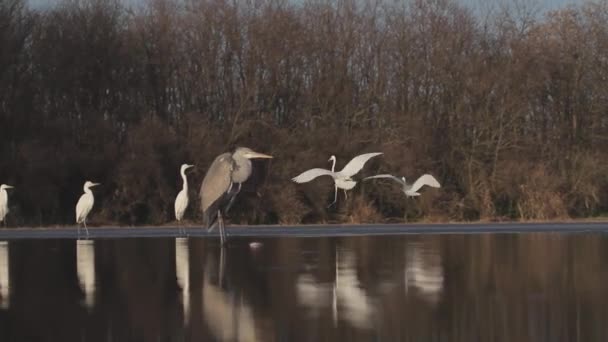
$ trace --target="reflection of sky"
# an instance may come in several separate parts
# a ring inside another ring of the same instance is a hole
[[[588,0],[456,0],[460,3],[472,8],[476,8],[480,6],[486,7],[489,5],[503,5],[512,6],[515,4],[521,4],[536,6],[542,13],[548,10],[552,10],[570,5],[582,4]],[[60,2],[62,0],[26,0],[33,8],[46,8]],[[148,0],[121,0],[122,3],[129,4],[145,3]],[[292,0],[295,1],[299,0]]]

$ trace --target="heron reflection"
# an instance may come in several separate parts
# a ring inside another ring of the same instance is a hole
[[[95,283],[96,279],[95,266],[94,240],[76,240],[77,273],[80,288],[85,294],[84,304],[87,309],[91,310],[95,304],[95,293],[96,287]]]
[[[245,300],[242,296],[232,291],[226,290],[223,285],[226,265],[226,254],[225,248],[220,248],[220,256],[218,260],[210,255],[207,258],[203,280],[202,298],[203,318],[206,324],[216,339],[226,341],[256,341],[261,340],[255,328],[255,322],[252,308]],[[214,282],[213,273],[218,275]]]
[[[182,303],[183,307],[184,323],[188,325],[190,318],[190,291],[189,254],[188,238],[175,238],[175,254],[176,276],[179,287],[180,286],[182,293]]]
[[[5,310],[9,308],[10,304],[10,287],[9,250],[9,243],[6,241],[0,241],[0,308]]]
[[[405,290],[407,295],[410,287],[415,289],[423,298],[430,302],[435,303],[439,300],[443,290],[444,280],[443,269],[441,260],[441,256],[439,252],[420,243],[412,243],[406,245],[406,250],[405,281]]]

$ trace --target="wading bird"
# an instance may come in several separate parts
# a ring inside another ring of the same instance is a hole
[[[5,222],[4,220],[9,211],[8,204],[8,195],[6,189],[10,189],[14,187],[5,184],[1,184],[3,185],[0,185],[0,222],[4,221],[5,225],[6,225],[6,220]]]
[[[413,197],[421,195],[417,191],[423,186],[425,185],[436,188],[440,188],[440,184],[433,176],[429,174],[425,174],[421,176],[412,184],[407,184],[405,177],[398,178],[389,174],[382,174],[364,178],[364,180],[386,178],[391,179],[397,182],[402,185],[402,190],[407,197]]]
[[[337,202],[337,189],[339,188],[344,190],[345,197],[347,198],[346,190],[351,190],[358,183],[351,178],[351,177],[358,173],[370,158],[383,154],[381,153],[367,153],[354,157],[340,172],[335,172],[336,157],[333,154],[328,161],[332,161],[333,162],[331,171],[326,169],[316,168],[308,170],[293,178],[292,180],[297,183],[306,183],[320,176],[328,175],[334,179],[335,184],[334,201],[327,207],[330,207]]]
[[[80,237],[80,223],[83,223],[88,238],[89,234],[88,229],[86,223],[87,216],[91,210],[94,204],[94,197],[92,192],[90,188],[101,184],[88,181],[86,181],[83,188],[84,190],[84,194],[80,198],[76,206],[76,221],[78,225],[78,237]]]
[[[204,225],[208,227],[210,231],[214,226],[216,222],[219,227],[222,246],[226,238],[222,213],[226,211],[232,203],[236,194],[240,191],[241,183],[245,182],[250,176],[252,172],[252,164],[250,159],[259,158],[272,158],[272,156],[256,152],[248,148],[242,147],[237,147],[233,153],[224,153],[218,156],[213,162],[209,168],[204,178],[200,189],[201,209],[203,216]],[[237,191],[232,191],[234,183],[238,183],[239,187]],[[227,203],[226,210],[220,207]],[[217,218],[217,222],[213,221]]]
[[[188,205],[189,201],[188,192],[188,185],[187,178],[185,172],[187,169],[192,167],[195,165],[183,164],[181,166],[180,173],[183,180],[183,188],[178,194],[176,198],[174,207],[175,209],[175,217],[178,222],[180,222]]]

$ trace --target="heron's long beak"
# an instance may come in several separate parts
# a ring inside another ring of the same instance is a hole
[[[9,185],[5,185],[5,188],[8,189],[14,188],[14,187]]]
[[[192,168],[196,165],[187,165],[186,169],[191,168]]]
[[[245,154],[245,157],[249,159],[260,158],[272,159],[273,157],[269,155],[252,151]]]
[[[91,187],[100,185],[102,183],[93,183],[91,186]]]

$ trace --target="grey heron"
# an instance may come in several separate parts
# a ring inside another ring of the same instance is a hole
[[[199,194],[201,201],[201,210],[203,214],[204,225],[213,229],[216,217],[219,228],[222,246],[226,239],[222,212],[227,211],[232,204],[236,195],[240,190],[241,184],[249,178],[252,172],[252,164],[250,159],[259,158],[272,158],[272,156],[254,151],[245,147],[237,147],[233,153],[224,153],[216,157],[207,171],[202,183]],[[235,183],[238,183],[238,191],[231,191]],[[225,210],[220,207],[227,203]]]
[[[180,173],[183,180],[183,185],[182,189],[178,194],[176,198],[174,206],[175,210],[175,218],[179,223],[182,219],[189,202],[188,189],[188,184],[186,174],[185,175],[186,170],[194,166],[195,165],[183,164],[180,169]]]
[[[335,172],[336,157],[333,154],[328,161],[333,161],[331,171],[329,170],[318,168],[314,168],[304,172],[292,179],[295,183],[305,183],[311,181],[317,177],[326,175],[331,176],[334,180],[335,185],[334,200],[328,207],[330,207],[337,202],[337,189],[339,188],[344,190],[345,197],[347,198],[346,190],[351,190],[358,183],[351,178],[351,177],[358,173],[363,167],[367,161],[373,157],[384,154],[380,152],[368,153],[359,155],[353,158],[341,171]]]
[[[10,189],[14,187],[5,184],[1,184],[3,185],[0,185],[0,222],[4,221],[5,217],[8,213],[9,212],[8,203],[8,195],[6,189]]]
[[[405,177],[398,178],[398,177],[388,174],[382,174],[364,178],[364,180],[386,178],[394,180],[402,186],[402,190],[407,197],[413,197],[421,195],[418,191],[421,187],[425,185],[436,188],[440,188],[440,184],[433,176],[429,174],[425,174],[421,176],[412,184],[407,184]]]
[[[76,222],[78,224],[78,237],[80,237],[80,223],[84,225],[86,232],[88,238],[89,235],[88,229],[86,225],[86,219],[94,204],[94,197],[92,192],[90,188],[101,184],[88,181],[86,181],[83,187],[84,193],[80,198],[76,206]]]

